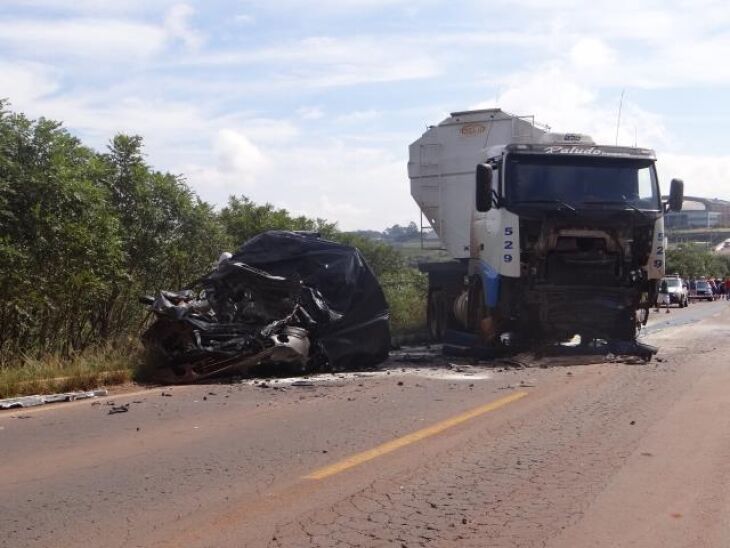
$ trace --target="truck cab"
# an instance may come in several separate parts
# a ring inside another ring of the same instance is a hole
[[[438,174],[429,178],[415,165],[413,144],[409,166],[412,193],[455,260],[435,274],[434,266],[422,265],[429,274],[429,317],[432,334],[438,338],[450,326],[474,332],[487,341],[496,341],[504,332],[542,341],[560,341],[579,333],[582,340],[634,340],[639,325],[646,322],[650,306],[655,302],[658,282],[664,274],[665,240],[663,214],[670,205],[662,203],[652,149],[596,145],[587,135],[552,133],[495,108],[489,111],[458,113],[427,132],[418,144],[432,147],[429,160],[439,165]],[[672,181],[671,208],[681,208],[682,182]],[[426,186],[439,189],[439,204],[429,203]],[[462,128],[456,140],[451,126],[465,117],[467,139]],[[469,135],[486,136],[480,148],[466,143]],[[451,268],[451,278],[444,272]]]

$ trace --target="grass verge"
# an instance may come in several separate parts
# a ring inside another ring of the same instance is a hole
[[[35,394],[46,394],[79,390],[86,390],[104,386],[118,385],[132,380],[135,368],[139,364],[139,348],[117,348],[109,346],[94,349],[69,357],[62,357],[53,355],[36,358],[27,357],[14,364],[0,367],[0,399]]]
[[[380,281],[390,309],[391,332],[393,336],[409,333],[424,329],[426,322],[426,301],[428,282],[425,275],[412,268],[408,268],[394,274],[386,274],[382,276]]]

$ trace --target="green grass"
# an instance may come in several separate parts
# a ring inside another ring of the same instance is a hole
[[[27,357],[14,364],[0,367],[0,398],[5,398],[35,394],[46,394],[79,390],[86,390],[104,386],[118,385],[132,380],[139,358],[139,350],[136,346],[114,347],[110,345],[83,352],[70,357],[64,357],[53,355],[36,358]]]
[[[426,324],[426,310],[427,280],[425,276],[414,269],[408,269],[396,274],[382,276],[381,283],[390,309],[391,331],[394,336],[423,329]]]

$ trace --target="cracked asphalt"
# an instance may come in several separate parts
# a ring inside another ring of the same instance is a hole
[[[0,413],[0,546],[217,546],[316,547],[391,546],[560,547],[615,546],[666,547],[727,546],[730,540],[730,396],[730,304],[720,301],[655,315],[645,340],[660,347],[658,358],[647,364],[574,359],[573,364],[546,367],[546,362],[471,364],[444,360],[420,361],[417,351],[406,361],[391,361],[380,371],[317,376],[307,379],[261,379],[234,383],[132,390],[97,400]],[[111,408],[128,404],[129,412],[109,414]]]

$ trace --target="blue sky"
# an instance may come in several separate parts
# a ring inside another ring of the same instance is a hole
[[[686,193],[730,199],[730,153],[725,136],[730,117],[730,3],[700,0],[655,2],[618,0],[604,4],[572,0],[537,1],[271,0],[178,2],[165,0],[4,0],[0,5],[0,96],[8,97],[16,111],[62,120],[73,133],[100,150],[116,132],[139,133],[145,138],[148,161],[157,168],[183,174],[202,198],[221,205],[232,192],[313,216],[336,220],[343,229],[379,228],[418,219],[410,197],[406,171],[407,145],[453,110],[497,106],[517,114],[531,114],[556,130],[583,132],[609,144],[615,139],[617,102],[625,89],[621,142],[656,148],[663,186],[674,176],[685,178]]]

